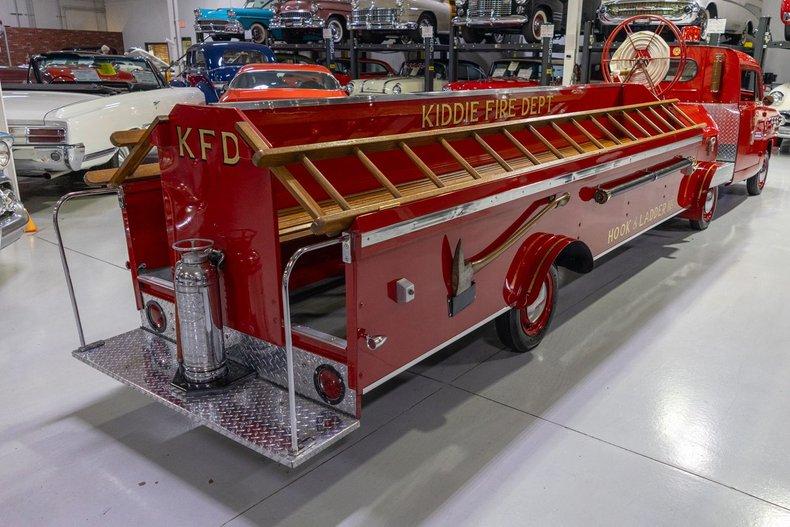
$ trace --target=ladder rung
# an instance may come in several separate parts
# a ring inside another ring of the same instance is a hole
[[[549,142],[548,142],[544,136],[537,131],[534,127],[530,125],[529,128],[530,132],[537,137],[542,144],[549,150],[559,159],[564,159],[565,156]]]
[[[642,112],[638,109],[635,109],[636,113],[658,133],[663,133],[664,131],[651,120]]]
[[[585,135],[590,142],[594,144],[597,148],[602,149],[604,148],[603,144],[597,139],[593,135],[574,119],[571,119],[572,124],[584,135]]]
[[[289,192],[296,200],[310,215],[314,220],[325,213],[320,205],[314,200],[306,190],[296,179],[286,167],[272,167],[270,169]]]
[[[436,186],[441,188],[446,185],[436,175],[416,154],[407,144],[401,141],[398,144],[401,149],[418,167],[425,177],[431,180]]]
[[[504,170],[508,172],[513,171],[513,168],[486,142],[476,132],[473,135],[474,138],[486,151]]]
[[[599,130],[603,132],[606,136],[616,144],[620,145],[622,142],[604,126],[593,116],[590,116],[590,119]]]
[[[647,130],[634,120],[627,112],[623,111],[622,114],[637,130],[646,137],[652,137],[652,134],[648,133]]]
[[[455,160],[475,179],[481,179],[481,176],[478,171],[461,156],[444,138],[440,138],[440,143]]]
[[[502,129],[504,134],[524,156],[526,156],[533,165],[537,165],[541,164],[539,160],[516,138],[506,129]]]
[[[358,148],[355,148],[355,152],[358,158],[362,163],[381,185],[386,188],[393,197],[397,198],[401,197],[401,193],[366,155],[363,151]]]
[[[691,124],[696,124],[694,120],[689,117],[683,110],[674,103],[670,104],[670,106],[682,116]],[[685,125],[683,126],[687,126],[689,125]]]
[[[632,140],[637,140],[636,136],[635,136],[620,123],[608,113],[605,114],[611,123],[623,133],[628,136]]]
[[[551,124],[554,130],[563,137],[563,139],[571,145],[577,152],[582,153],[587,152],[574,140],[558,125],[553,122]]]
[[[648,107],[648,108],[653,115],[665,126],[671,131],[673,131],[677,129],[661,116],[654,108],[650,107]]]
[[[302,155],[301,158],[303,164],[308,171],[316,181],[329,196],[344,210],[349,210],[350,206],[345,199],[326,178],[315,165],[306,155]]]
[[[662,105],[658,107],[665,112],[665,114],[670,117],[671,120],[678,124],[681,128],[685,128],[686,126],[683,122],[676,117],[665,105]]]

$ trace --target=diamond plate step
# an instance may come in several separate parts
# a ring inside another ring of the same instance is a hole
[[[102,346],[84,351],[77,350],[72,353],[75,358],[151,397],[155,400],[263,455],[291,468],[296,467],[359,427],[359,421],[353,417],[297,395],[298,453],[291,452],[287,391],[259,378],[252,379],[218,394],[189,397],[175,390],[170,383],[177,367],[174,345],[142,329],[137,329],[105,340]]]

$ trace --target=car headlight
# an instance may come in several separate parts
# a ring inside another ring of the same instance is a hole
[[[320,6],[318,3],[314,2],[311,5],[311,11],[314,15],[319,11],[320,7]]]
[[[9,144],[4,141],[0,141],[0,169],[5,169],[10,162],[11,152]]]
[[[449,84],[444,84],[446,85],[442,86],[441,91],[451,91],[450,88]]]
[[[468,0],[457,0],[456,2],[456,6],[464,6],[467,4]]]
[[[527,0],[516,0],[516,3],[520,5],[521,5],[525,4]]]
[[[395,94],[401,94],[402,92],[402,88],[400,83],[396,83],[393,87],[392,89],[392,93]]]
[[[230,8],[227,12],[228,19],[229,18],[234,18],[236,17],[236,13],[235,10],[231,9]]]
[[[401,8],[403,5],[403,0],[396,0],[396,2],[395,3],[397,8]]]
[[[776,105],[782,102],[784,98],[784,94],[781,91],[778,90],[774,91],[769,93],[769,94],[774,100],[774,105]]]
[[[345,87],[345,90],[349,96],[350,95],[354,92],[354,84],[353,82],[349,82]]]
[[[359,8],[359,0],[352,0],[351,3],[351,8],[355,10]]]
[[[201,13],[200,9],[199,8],[195,8],[193,12],[196,18],[200,17]]]

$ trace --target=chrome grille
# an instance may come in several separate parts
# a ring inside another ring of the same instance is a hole
[[[511,14],[511,4],[510,0],[470,0],[469,5],[469,17],[486,17],[507,16]]]
[[[619,18],[626,18],[639,15],[646,15],[646,14],[663,16],[672,19],[680,19],[688,15],[684,8],[688,5],[680,2],[632,3],[618,3],[612,4],[608,4],[607,9],[608,13]]]
[[[380,24],[384,25],[397,23],[398,17],[398,8],[392,8],[385,9],[381,8],[372,8],[367,10],[360,10],[352,12],[352,23],[361,23]]]
[[[203,19],[198,21],[197,19],[196,24],[202,28],[200,29],[213,30],[226,28],[228,24],[228,20],[216,19]]]
[[[301,22],[309,20],[311,17],[310,13],[303,11],[291,11],[287,12],[281,12],[279,15],[280,19],[285,22],[295,22],[299,21]]]

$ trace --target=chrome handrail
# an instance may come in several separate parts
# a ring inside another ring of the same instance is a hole
[[[53,209],[53,222],[62,265],[65,277],[80,342],[80,350],[85,350],[102,345],[103,341],[96,342],[88,346],[86,344],[82,325],[66,255],[59,224],[59,215],[61,207],[67,202],[73,199],[102,195],[119,194],[120,189],[116,188],[98,188],[72,192],[63,196],[58,200]]]
[[[302,247],[296,250],[285,266],[282,277],[282,286],[281,290],[283,305],[283,325],[284,329],[288,382],[289,413],[291,433],[291,449],[294,453],[298,452],[296,401],[293,352],[292,328],[289,293],[289,283],[292,272],[299,258],[307,253],[330,246],[344,243],[350,239],[347,233],[335,238],[330,239],[311,245]]]

